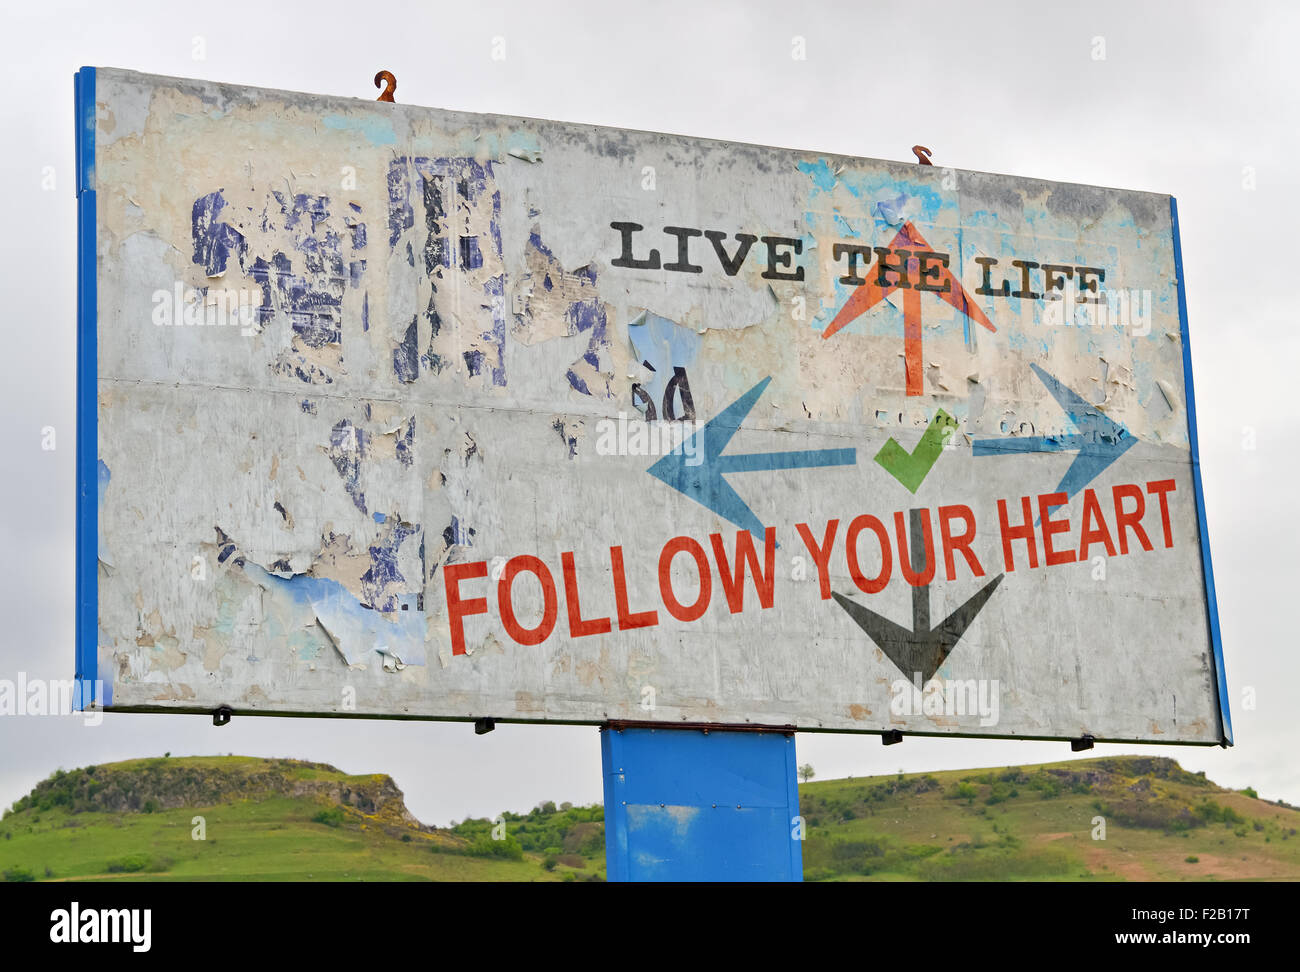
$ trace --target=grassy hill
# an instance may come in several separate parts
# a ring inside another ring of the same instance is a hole
[[[442,829],[424,826],[408,812],[398,787],[385,775],[351,776],[325,764],[234,756],[136,760],[56,773],[15,804],[0,823],[0,872],[6,880],[365,880],[550,881],[601,880],[605,875],[602,807],[543,804],[527,813],[505,813],[495,822],[479,817]],[[1300,880],[1300,810],[1257,798],[1253,792],[1225,790],[1167,758],[1114,757],[992,770],[963,770],[815,782],[800,786],[801,806],[807,829],[803,860],[807,880]],[[1093,839],[1098,817],[1105,819],[1105,839]],[[501,822],[506,839],[492,839]]]
[[[592,868],[555,865],[553,871],[543,867],[544,855],[524,852],[517,839],[476,841],[474,835],[426,827],[408,813],[397,785],[386,775],[350,776],[326,764],[232,756],[137,760],[56,773],[15,804],[0,823],[0,872],[6,880],[360,880],[527,881],[589,879]],[[202,817],[203,840],[195,839],[196,817]]]
[[[804,854],[805,879],[892,880],[1300,880],[1300,810],[1258,799],[1254,792],[1225,790],[1167,758],[1115,757],[989,770],[968,770],[829,781],[801,786],[801,809],[810,830]],[[1104,819],[1104,839],[1093,838],[1098,818]]]

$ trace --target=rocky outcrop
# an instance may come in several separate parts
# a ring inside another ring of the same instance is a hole
[[[274,798],[311,798],[350,809],[381,823],[428,831],[405,807],[403,793],[388,775],[350,776],[329,765],[288,759],[214,758],[191,758],[140,760],[55,773],[14,805],[15,813],[35,806],[46,810],[58,806],[73,812],[135,813],[194,807],[208,807],[245,800],[258,801]]]

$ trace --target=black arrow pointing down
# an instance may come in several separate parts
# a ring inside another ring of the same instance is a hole
[[[919,671],[925,683],[933,677],[1005,576],[1000,573],[934,628],[930,624],[930,584],[914,587],[912,597],[913,609],[912,626],[910,630],[836,592],[832,596],[851,618],[909,679]],[[923,511],[914,508],[910,513],[910,531],[911,563],[915,565],[918,553],[926,560],[923,530]],[[923,574],[930,570],[927,562],[916,573]]]

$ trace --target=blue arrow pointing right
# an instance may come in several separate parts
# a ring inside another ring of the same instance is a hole
[[[1064,492],[1071,497],[1090,482],[1137,442],[1136,437],[1036,364],[1030,364],[1031,368],[1055,398],[1078,431],[1074,434],[988,439],[973,442],[973,456],[981,456],[1036,452],[1063,452],[1077,449],[1078,453],[1055,491]]]

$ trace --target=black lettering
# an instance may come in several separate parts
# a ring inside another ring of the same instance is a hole
[[[684,420],[695,421],[695,411],[687,377],[685,369],[679,366],[674,366],[674,376],[669,382],[665,390],[663,404],[663,410],[666,419],[671,421]],[[674,406],[674,394],[675,390],[678,394],[682,408],[682,415],[678,415]]]
[[[1040,265],[1036,262],[1028,261],[1012,260],[1011,265],[1021,268],[1022,281],[1020,290],[1012,292],[1011,297],[1025,299],[1038,299],[1041,295],[1030,290],[1030,271]]]
[[[1075,278],[1078,284],[1080,294],[1084,303],[1100,303],[1098,283],[1105,281],[1105,270],[1100,268],[1082,267],[1076,267]],[[1087,297],[1088,293],[1099,294],[1094,297]],[[1088,280],[1088,276],[1095,276],[1097,280]]]
[[[791,247],[795,256],[802,252],[802,241],[798,239],[765,236],[761,238],[768,248],[768,269],[761,274],[762,278],[785,280],[800,281],[804,279],[804,267],[799,267],[792,272],[778,270],[778,266],[783,267],[790,267],[793,262],[793,256],[790,252],[777,253],[777,247]]]
[[[858,264],[860,257],[869,265],[872,254],[872,247],[841,243],[835,243],[832,249],[833,258],[837,263],[843,255],[848,254],[848,264],[846,274],[838,279],[840,283],[851,285],[862,285],[866,283],[866,278],[858,275]]]
[[[726,237],[725,233],[715,230],[705,231],[704,236],[710,240],[717,255],[719,262],[727,276],[735,276],[743,263],[751,247],[759,239],[755,235],[740,233],[734,235],[739,244],[733,257],[728,257],[722,244]]]
[[[1004,278],[1000,290],[995,291],[991,287],[991,268],[997,264],[997,259],[989,257],[975,257],[973,261],[982,267],[982,277],[980,286],[975,291],[976,295],[987,296],[997,296],[1004,297],[1008,296],[1010,288],[1008,283]]]
[[[1044,296],[1050,300],[1059,300],[1061,296],[1051,293],[1055,290],[1063,290],[1066,279],[1073,278],[1073,267],[1061,265],[1043,264],[1041,268],[1044,273]]]
[[[919,267],[918,273],[919,281],[915,286],[915,290],[939,293],[946,293],[951,291],[951,282],[945,278],[941,286],[926,282],[932,278],[939,278],[941,274],[941,269],[949,266],[950,258],[948,254],[942,254],[930,251],[918,251],[916,255]]]
[[[622,251],[620,257],[611,261],[611,266],[639,269],[660,269],[660,256],[657,250],[651,249],[647,258],[643,260],[638,260],[633,257],[632,248],[632,237],[634,233],[642,231],[644,227],[639,224],[628,222],[612,222],[610,226],[621,233],[621,241]]]
[[[639,412],[643,412],[646,421],[655,421],[657,416],[655,405],[652,399],[639,383],[633,383],[632,390],[633,407]],[[644,412],[637,404],[638,400],[644,403]]]
[[[676,262],[662,265],[665,271],[672,271],[694,273],[703,273],[703,267],[689,262],[689,239],[701,236],[701,231],[697,229],[671,226],[663,228],[665,233],[677,237],[678,241],[678,256]]]
[[[894,287],[901,289],[912,289],[907,279],[906,261],[910,255],[909,251],[903,250],[892,251],[883,247],[875,247],[875,251],[878,256],[876,282],[881,288]],[[897,284],[891,283],[885,278],[888,273],[894,273],[898,278]],[[897,257],[897,262],[893,264],[888,263],[891,255]]]

